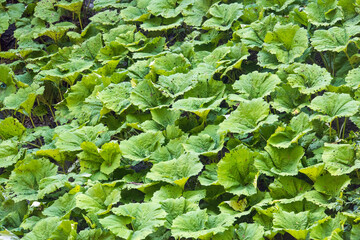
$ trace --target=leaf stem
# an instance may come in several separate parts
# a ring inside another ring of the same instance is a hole
[[[353,64],[352,64],[349,56],[347,52],[347,48],[346,48],[343,50],[353,70],[354,68]]]
[[[346,127],[347,117],[345,117],[344,122],[342,128],[343,128],[342,131],[343,129],[342,136],[343,140],[345,137],[345,131]]]

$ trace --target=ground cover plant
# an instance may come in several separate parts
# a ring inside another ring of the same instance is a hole
[[[62,239],[84,240],[125,239],[135,240],[200,239],[204,240],[249,239],[360,239],[360,153],[359,148],[360,106],[360,1],[356,0],[127,0],[14,0],[10,1],[0,0],[1,63],[0,68],[0,238],[33,240]]]

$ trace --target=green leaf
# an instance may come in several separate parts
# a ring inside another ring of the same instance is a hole
[[[175,218],[181,215],[189,212],[198,210],[198,204],[197,204],[186,199],[182,197],[174,199],[166,199],[160,202],[161,206],[162,209],[166,211],[167,215],[166,217],[166,221],[164,225],[166,228],[170,229],[173,221]]]
[[[310,237],[316,239],[342,239],[342,234],[346,220],[346,217],[340,214],[337,214],[335,218],[328,218],[323,221],[318,225],[313,228],[310,234]]]
[[[280,211],[274,214],[274,218],[273,222],[275,230],[283,230],[287,232],[297,239],[306,239],[306,237],[315,222],[323,218],[325,214],[321,214],[313,213],[306,211],[298,213],[290,212]]]
[[[277,120],[277,116],[273,115],[269,115],[270,109],[269,111],[269,106],[266,102],[261,99],[255,99],[245,102],[241,102],[236,110],[231,113],[229,117],[222,122],[219,126],[220,127],[219,132],[229,132],[242,134],[246,134],[251,133],[257,130],[262,125],[266,123],[271,124]]]
[[[308,17],[308,19],[310,23],[315,25],[316,26],[326,26],[333,25],[337,22],[343,19],[343,13],[341,9],[337,4],[338,0],[328,0],[318,1],[318,0],[310,3],[306,6],[305,10],[304,10]]]
[[[218,168],[217,172],[218,178],[218,182],[225,187],[225,190],[236,195],[244,195],[248,196],[256,193],[256,188],[258,173],[258,171],[255,167],[254,163],[255,159],[258,154],[251,151],[245,147],[240,145],[239,147],[233,149],[222,158],[218,164]]]
[[[150,14],[149,12],[144,9],[138,8],[139,7],[128,6],[127,8],[123,9],[120,13],[120,15],[124,21],[137,21],[141,22],[149,18]]]
[[[171,229],[172,235],[175,237],[195,238],[206,239],[211,238],[214,234],[225,232],[233,223],[235,219],[231,216],[227,214],[209,215],[206,212],[206,210],[195,210],[197,211],[192,211],[185,214],[181,215],[174,219]]]
[[[45,178],[56,175],[57,171],[57,166],[46,159],[28,159],[18,163],[16,167],[12,172],[7,183],[7,188],[10,192],[14,200],[18,202],[25,199],[30,201],[37,200],[38,196],[40,181]]]
[[[145,132],[147,133],[142,133],[136,136],[133,136],[126,140],[120,142],[120,149],[124,157],[128,158],[135,161],[142,161],[147,159],[155,150],[159,148],[164,141],[164,137],[161,132]]]
[[[313,94],[319,91],[326,89],[327,86],[330,85],[332,78],[329,72],[325,69],[315,64],[311,65],[307,64],[296,64],[287,79],[289,84],[294,88],[299,88],[300,93],[307,94]]]
[[[186,58],[181,54],[167,53],[168,54],[155,58],[154,60],[150,65],[151,70],[157,73],[155,74],[168,76],[177,73],[184,73],[188,72],[189,67],[191,66],[189,60]]]
[[[127,216],[122,216],[110,215],[100,220],[99,220],[101,224],[104,228],[109,229],[112,233],[125,239],[131,239],[133,238],[128,238],[131,236],[132,232],[130,229],[128,229],[126,225],[131,223],[131,218]]]
[[[360,168],[360,161],[356,159],[356,155],[355,150],[353,145],[347,144],[333,144],[325,143],[324,147],[324,151],[322,157],[322,159],[325,164],[325,168],[332,176],[337,176],[350,173],[356,169]]]
[[[151,14],[155,15],[156,16],[161,16],[165,18],[173,18],[180,14],[183,9],[187,7],[191,2],[189,1],[167,0],[151,0],[148,5],[147,8]]]
[[[245,223],[241,223],[235,231],[239,239],[248,240],[263,240],[264,231],[264,227],[257,223],[251,223],[253,224]]]
[[[37,96],[43,94],[44,90],[44,89],[43,85],[41,88],[38,84],[33,84],[29,87],[24,88],[20,88],[17,92],[17,93],[10,95],[4,99],[5,110],[6,109],[8,109],[25,111],[27,115],[30,115],[32,111],[33,106]]]
[[[237,30],[235,33],[240,36],[242,42],[247,46],[251,48],[262,48],[265,38],[267,33],[273,31],[274,27],[275,26],[277,22],[281,21],[281,19],[278,19],[274,14],[270,14],[262,19],[251,23],[250,25],[246,26],[245,26],[241,29]]]
[[[256,2],[257,4],[265,9],[269,9],[273,10],[277,12],[280,12],[284,10],[290,5],[294,2],[296,1],[294,0],[279,0],[281,1],[275,0],[257,0]]]
[[[58,217],[62,218],[66,216],[70,216],[71,211],[76,207],[76,201],[75,194],[74,194],[67,193],[55,200],[52,205],[44,209],[43,213],[47,216],[52,217]]]
[[[211,18],[210,18],[203,23],[202,27],[205,29],[215,29],[221,31],[225,31],[231,28],[233,22],[237,20],[243,14],[242,9],[243,5],[238,3],[224,4],[217,4],[217,3],[212,5],[208,12],[211,16]]]
[[[0,135],[2,139],[8,139],[16,136],[18,137],[22,136],[26,129],[18,120],[12,117],[8,117],[6,118],[0,122]]]
[[[70,11],[76,13],[74,14],[80,15],[83,2],[82,0],[71,0],[71,2],[68,2],[64,0],[62,0],[56,4],[54,5],[59,7]]]
[[[135,105],[139,107],[142,110],[153,109],[158,108],[164,106],[169,106],[172,101],[172,99],[165,95],[159,90],[158,90],[150,80],[144,80],[138,84],[137,85],[133,90],[130,95],[130,102]]]
[[[358,67],[349,71],[345,78],[346,84],[348,86],[355,90],[359,88],[360,86],[360,78],[358,77],[360,73],[360,67]]]
[[[184,18],[184,22],[188,25],[192,26],[196,26],[198,27],[202,25],[203,19],[212,5],[217,0],[210,0],[212,1],[206,0],[196,0],[198,1],[193,1],[193,3],[182,10],[182,14]]]
[[[115,84],[111,84],[106,87],[106,88],[99,92],[97,96],[103,104],[104,108],[111,110],[118,114],[120,114],[124,111],[129,107],[130,103],[129,99],[131,90],[132,90],[131,85],[131,84],[127,82],[122,82],[124,83]]]
[[[278,76],[270,73],[260,73],[255,71],[245,75],[241,75],[238,81],[233,84],[233,89],[240,93],[239,98],[244,99],[251,100],[257,98],[262,98],[268,95],[275,90],[276,86],[281,82]]]
[[[55,9],[54,5],[56,2],[56,0],[42,0],[35,6],[34,16],[39,18],[50,23],[56,22],[60,20],[60,18],[61,14],[57,11]]]
[[[156,203],[132,203],[111,209],[117,216],[128,217],[131,219],[131,228],[126,226],[122,231],[126,230],[130,231],[130,236],[126,239],[133,240],[138,240],[145,239],[145,237],[154,232],[158,227],[162,226],[165,222],[166,212],[161,208],[160,204]],[[120,237],[124,236],[118,235]]]
[[[297,201],[301,201],[304,197],[304,194],[308,191],[312,189],[312,185],[311,185],[303,180],[294,177],[290,177],[286,176],[287,177],[282,177],[276,178],[274,182],[269,185],[270,194],[273,199],[277,202],[285,203],[289,203]]]
[[[98,124],[100,125],[92,126],[86,126],[78,128],[70,129],[63,131],[59,133],[58,138],[55,144],[58,149],[62,151],[80,151],[81,149],[81,144],[86,141],[90,142],[101,143],[102,141],[101,137],[105,135],[106,136],[104,133],[109,129],[102,124]]]
[[[274,93],[273,96],[273,101],[271,104],[275,109],[281,112],[291,113],[295,113],[300,112],[300,109],[305,106],[309,104],[309,101],[310,97],[302,94],[296,89],[291,87],[290,85],[285,84],[281,86],[276,88]]]
[[[300,113],[299,115],[291,119],[289,126],[285,127],[278,127],[275,132],[270,137],[267,142],[271,145],[278,148],[286,148],[290,147],[292,143],[297,143],[299,139],[305,135],[307,133],[312,130],[312,127],[310,123],[309,116],[304,113]]]
[[[319,112],[319,114],[313,114],[312,119],[318,118],[326,122],[332,122],[335,118],[340,117],[349,117],[354,115],[357,113],[360,103],[352,99],[350,95],[341,93],[341,94],[329,92],[325,92],[323,96],[318,96],[313,99],[309,107],[314,110]]]
[[[272,32],[268,32],[265,37],[264,42],[262,53],[264,51],[271,54],[275,56],[277,60],[281,63],[286,63],[286,64],[294,62],[294,60],[302,55],[308,47],[308,42],[307,31],[297,25],[291,24],[284,25],[276,24]],[[265,64],[262,62],[262,58],[260,58],[260,65]]]
[[[157,163],[153,165],[150,171],[146,176],[149,179],[156,181],[162,181],[167,182],[172,184],[176,184],[183,188],[185,184],[190,177],[198,174],[202,170],[203,166],[199,160],[196,154],[187,153],[182,155],[177,159]]]
[[[75,29],[76,27],[77,26],[72,23],[68,22],[61,22],[50,26],[49,28],[45,28],[38,32],[37,36],[39,37],[43,36],[47,36],[51,38],[57,43],[64,35],[67,32],[71,29]]]
[[[101,214],[105,214],[109,212],[113,204],[117,203],[121,199],[120,190],[115,187],[116,183],[112,183],[106,184],[97,183],[86,191],[84,194],[82,193],[76,195],[76,207],[86,210],[88,213]]]
[[[32,231],[24,236],[23,239],[28,240],[36,240],[59,239],[73,239],[75,238],[77,234],[76,229],[77,231],[77,223],[73,221],[69,220],[60,220],[59,218],[55,217],[51,217],[40,220],[37,223]]]
[[[350,184],[351,179],[346,175],[334,176],[329,175],[331,174],[325,174],[323,175],[318,177],[314,185],[315,190],[319,192],[333,197],[337,197],[340,193],[342,191]]]
[[[359,33],[360,33],[360,27],[358,26],[351,26],[343,28],[337,27],[333,27],[327,30],[316,30],[314,33],[313,37],[311,38],[311,42],[314,48],[319,51],[328,51],[337,52],[346,51],[347,48],[351,41],[351,38]]]
[[[11,140],[5,140],[7,141],[0,142],[0,160],[1,158],[0,164],[0,168],[5,168],[12,165],[18,161],[22,156],[24,154],[25,150],[19,150],[16,142]],[[1,122],[0,125],[1,127]]]
[[[288,176],[297,175],[300,161],[304,154],[304,149],[298,145],[294,145],[286,149],[273,147],[271,145],[267,145],[265,148],[267,155],[256,159],[255,165],[260,171],[265,173],[271,176],[275,174],[283,176]]]

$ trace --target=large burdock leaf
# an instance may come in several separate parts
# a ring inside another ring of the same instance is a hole
[[[338,197],[340,193],[341,192],[350,184],[351,180],[347,175],[333,176],[332,176],[328,173],[318,177],[314,185],[315,190],[330,197]]]
[[[64,1],[66,0],[62,0],[56,4],[57,5],[54,5],[59,7],[70,11],[73,12],[78,15],[81,13],[81,9],[83,4],[83,1],[81,0],[73,0],[70,2]]]
[[[257,71],[255,71],[245,75],[241,75],[238,81],[233,84],[233,88],[240,94],[240,98],[249,100],[257,98],[262,98],[268,95],[275,90],[276,87],[281,81],[277,75],[269,73],[260,73]]]
[[[22,162],[13,170],[7,183],[7,190],[8,188],[15,201],[27,200],[31,201],[33,200],[37,200],[37,196],[38,194],[40,181],[44,178],[56,175],[57,171],[57,166],[46,159],[29,159]]]
[[[16,118],[10,117],[8,117],[6,118],[0,122],[0,135],[1,139],[6,139],[4,140],[14,137],[21,137],[24,133],[26,130],[26,129]]]
[[[308,47],[308,42],[307,31],[297,25],[291,24],[282,25],[278,23],[274,27],[273,31],[266,34],[264,41],[263,50],[259,53],[265,52],[269,53],[275,56],[278,62],[287,64],[294,62],[294,60],[302,55]],[[258,60],[262,61],[263,57]]]
[[[297,143],[299,139],[305,135],[307,133],[312,130],[312,128],[308,115],[304,113],[300,113],[299,115],[291,119],[290,123],[288,126],[284,127],[281,126],[276,129],[275,133],[271,135],[267,142],[271,145],[276,147],[279,148],[286,148],[290,147],[292,143]]]
[[[256,186],[258,174],[258,171],[255,167],[254,163],[255,159],[258,154],[250,150],[243,146],[240,146],[234,149],[233,149],[222,158],[218,164],[218,168],[217,172],[218,178],[218,182],[225,187],[226,190],[236,195],[244,195],[248,196],[256,193]]]
[[[142,111],[143,110],[158,108],[164,106],[170,105],[172,101],[172,99],[164,94],[154,86],[153,82],[150,81],[152,80],[143,80],[143,81],[136,85],[136,86],[133,90],[130,95],[130,102],[135,105],[139,107]]]
[[[213,4],[209,10],[209,13],[212,17],[204,22],[202,26],[205,29],[215,29],[221,31],[225,31],[229,29],[234,21],[238,19],[243,14],[242,9],[243,5],[238,3],[225,4],[221,4],[215,3],[217,4]]]
[[[174,219],[173,223],[171,228],[172,236],[180,238],[182,237],[186,238],[205,239],[211,239],[212,236],[218,233],[223,233],[232,225],[235,219],[232,215],[222,213],[217,215],[208,215],[205,210],[198,210],[196,211],[192,211],[185,214],[181,215]]]
[[[219,125],[208,125],[201,133],[195,136],[195,135],[190,136],[183,145],[185,150],[188,152],[199,154],[206,156],[213,156],[217,154],[223,147],[224,141],[224,136],[217,134],[217,130],[219,129]]]
[[[309,233],[310,229],[314,227],[316,222],[326,217],[325,213],[314,212],[306,211],[297,213],[293,212],[279,211],[280,212],[274,213],[273,226],[275,230],[281,231],[285,231],[292,235],[296,239],[306,239],[307,234]]]
[[[250,48],[262,48],[266,34],[269,32],[273,31],[273,29],[277,22],[278,22],[282,19],[277,19],[277,17],[273,14],[269,14],[271,15],[267,16],[260,20],[253,22],[249,25],[248,26],[244,26],[244,28],[237,30],[235,33],[240,36],[241,40],[244,44]]]
[[[329,85],[332,79],[331,75],[326,69],[314,64],[313,65],[305,64],[295,64],[292,70],[287,79],[289,84],[294,88],[299,88],[300,93],[307,94],[312,94],[324,89]]]
[[[219,132],[229,132],[243,134],[247,134],[255,131],[262,125],[266,123],[272,123],[277,120],[277,116],[273,115],[269,115],[269,104],[261,99],[255,99],[245,102],[241,102],[236,110],[232,112],[228,118],[223,121],[220,125]]]
[[[149,65],[152,71],[159,75],[163,75],[168,76],[177,73],[187,73],[191,65],[188,59],[183,56],[182,54],[168,53],[167,54],[156,58]]]
[[[286,149],[273,147],[270,145],[266,145],[265,149],[268,154],[257,158],[255,162],[255,166],[261,171],[271,176],[275,174],[275,175],[288,176],[293,176],[298,174],[298,169],[300,161],[304,154],[304,149],[298,145],[294,145]]]
[[[0,84],[0,102],[3,102],[6,97],[16,92],[16,86],[14,80],[14,74],[11,69],[8,65],[0,65],[0,79],[1,77]],[[2,105],[1,103],[0,107]]]
[[[308,4],[304,10],[307,15],[308,19],[308,21],[316,26],[326,26],[333,25],[337,22],[343,19],[343,13],[341,9],[341,7],[337,6],[337,0],[315,0]]]
[[[275,0],[257,0],[256,2],[257,4],[265,9],[269,9],[274,10],[278,12],[285,10],[288,6],[294,2],[296,1],[294,0],[279,0],[281,1]]]
[[[160,132],[147,132],[137,135],[138,136],[133,136],[127,140],[121,141],[120,144],[120,149],[123,154],[123,156],[132,160],[137,161],[142,161],[147,159],[155,150],[159,148],[164,141],[165,140],[163,134]]]
[[[196,175],[201,171],[203,167],[202,163],[198,160],[198,155],[190,153],[181,155],[178,159],[174,159],[169,161],[160,162],[153,165],[150,171],[146,176],[148,178],[154,181],[162,181],[167,182],[172,184],[176,184],[183,188],[188,179],[192,176]]]
[[[71,211],[76,207],[76,197],[75,199],[76,194],[67,193],[55,200],[52,205],[44,209],[43,214],[50,217],[59,217],[61,218],[65,216],[69,216]]]
[[[304,194],[311,189],[312,189],[312,185],[311,185],[303,180],[299,179],[295,177],[286,176],[284,177],[280,177],[276,178],[274,182],[269,185],[270,194],[272,198],[273,198],[275,202],[288,203],[294,202],[296,201],[300,201],[304,199]]]
[[[39,18],[43,20],[51,23],[56,22],[60,20],[61,15],[57,10],[56,12],[54,4],[58,1],[54,0],[42,0],[35,6],[34,16]]]
[[[163,200],[160,202],[162,209],[166,211],[167,215],[166,217],[166,221],[164,225],[166,228],[170,229],[172,224],[173,220],[177,217],[188,212],[197,210],[199,209],[198,204],[195,203],[182,197],[179,197],[175,199],[167,199]]]
[[[294,114],[300,112],[301,109],[309,104],[310,96],[306,95],[300,93],[298,89],[294,88],[287,84],[283,84],[283,85],[276,88],[274,94],[272,94],[273,99],[274,99],[272,103],[271,104],[275,109],[281,112],[292,113]]]
[[[354,146],[349,144],[333,144],[325,143],[324,147],[324,151],[322,157],[322,159],[325,164],[325,168],[331,175],[336,176],[347,174],[351,172],[356,169],[360,168],[360,160],[356,159],[356,154]]]
[[[173,105],[173,108],[186,111],[193,112],[198,115],[203,117],[206,116],[209,111],[219,106],[221,102],[224,98],[225,90],[225,85],[222,81],[218,81],[205,77],[198,80],[197,84],[190,90],[184,94],[184,99],[177,100]]]
[[[326,221],[321,221],[318,225],[313,228],[309,236],[313,239],[342,239],[342,233],[344,229],[344,225],[346,221],[347,217],[343,215],[339,213],[338,213],[335,218],[328,218],[324,220]]]
[[[143,29],[146,31],[164,31],[178,27],[183,23],[183,18],[179,16],[178,17],[172,18],[168,18],[156,17],[145,20],[141,27]]]
[[[311,118],[318,118],[326,122],[331,122],[337,117],[349,117],[354,115],[358,112],[358,108],[360,104],[359,102],[352,99],[350,95],[346,94],[342,94],[329,92],[326,92],[323,96],[318,96],[313,99],[309,107],[314,110],[319,112],[319,114],[314,114]]]
[[[193,88],[197,82],[196,76],[191,70],[190,72],[186,74],[182,73],[178,73],[168,76],[161,75],[158,80],[155,85],[159,90],[163,91],[169,96],[173,98],[174,98],[183,94]]]
[[[81,148],[81,144],[86,141],[91,142],[95,142],[96,146],[103,142],[101,141],[103,133],[106,134],[107,128],[102,124],[98,124],[100,125],[92,126],[86,126],[78,128],[72,129],[68,129],[59,133],[58,138],[55,144],[56,147],[61,151],[78,151],[82,150]]]
[[[61,22],[50,26],[49,28],[44,28],[40,30],[37,34],[38,37],[43,36],[47,36],[51,38],[57,43],[64,35],[67,32],[71,29],[75,29],[76,27],[77,26],[72,23],[68,22]]]
[[[48,217],[50,218],[45,218],[37,222],[30,233],[25,234],[23,239],[28,240],[37,240],[58,239],[75,239],[77,235],[77,222],[70,220],[62,220],[57,217]]]
[[[345,51],[353,36],[360,33],[360,26],[350,26],[346,27],[333,27],[329,29],[325,30],[316,30],[312,38],[311,37],[311,42],[314,48],[319,51],[327,51],[338,52]]]
[[[355,90],[360,87],[360,67],[358,67],[349,71],[345,78],[346,84],[346,85],[351,87],[351,88]]]
[[[115,187],[117,183],[104,183],[106,184],[97,183],[89,189],[84,193],[77,194],[75,198],[76,200],[76,207],[86,210],[88,213],[101,214],[105,214],[109,212],[113,204],[117,203],[121,198],[120,189]]]
[[[21,110],[22,113],[24,110],[27,115],[30,115],[35,101],[37,96],[43,94],[45,88],[42,85],[41,87],[37,84],[32,84],[31,86],[24,88],[19,89],[15,94],[10,95],[4,99],[4,109],[19,110]]]
[[[8,140],[0,142],[0,168],[5,168],[12,165],[18,161],[22,156],[25,151],[26,150],[19,150],[16,142],[11,140]]]
[[[263,240],[264,231],[264,227],[257,223],[254,223],[250,224],[245,222],[240,224],[239,224],[238,228],[235,231],[238,237],[238,239],[251,240]]]
[[[168,0],[151,0],[148,5],[147,8],[150,12],[152,14],[156,16],[161,16],[165,18],[173,18],[180,14],[182,10],[192,3],[189,1]]]
[[[206,15],[206,14],[212,5],[217,0],[210,0],[212,1],[206,0],[196,0],[198,1],[193,1],[193,3],[182,10],[182,14],[184,18],[184,22],[188,25],[193,26],[201,26],[203,19]]]
[[[130,104],[129,97],[130,97],[130,93],[132,89],[131,84],[128,82],[121,82],[123,83],[115,84],[111,84],[104,89],[100,92],[99,92],[97,96],[103,104],[104,108],[111,110],[118,114],[120,114],[128,108]]]
[[[159,227],[163,226],[165,222],[166,212],[162,209],[160,203],[131,203],[112,209],[112,210],[116,215],[124,218],[126,217],[130,219],[131,227],[127,226],[124,221],[118,221],[117,225],[115,225],[116,221],[115,220],[113,225],[109,225],[108,221],[100,220],[102,224],[120,237],[125,237],[121,233],[126,232],[125,239],[132,240],[139,240],[144,239],[150,234],[156,231]],[[113,218],[113,216],[111,215],[104,219]]]

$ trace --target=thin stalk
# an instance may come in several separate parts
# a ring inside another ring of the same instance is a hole
[[[329,125],[329,129],[330,133],[329,131],[330,141],[331,139],[331,133],[332,131],[331,130],[332,120]]]
[[[81,30],[83,30],[82,21],[81,20],[80,13],[76,15],[78,15],[78,17]]]
[[[345,132],[346,126],[347,118],[346,116],[343,124],[343,128],[342,137],[344,140],[345,136]]]
[[[347,47],[344,51],[345,54],[353,70],[354,68],[353,64],[352,64],[349,56],[347,52]]]
[[[59,90],[60,100],[63,101],[62,92],[61,94],[60,86],[57,86],[58,92]]]
[[[57,122],[56,122],[54,114],[52,110],[51,105],[48,105],[49,108],[52,116],[56,125],[57,126],[58,126]]]
[[[337,131],[339,138],[341,133],[341,131],[340,133],[339,120],[337,116],[336,118]]]
[[[31,116],[31,112],[29,115],[30,120],[32,124],[33,128],[36,128],[32,118]]]
[[[323,54],[320,52],[319,52],[324,64],[326,68],[330,73],[332,71],[329,71],[329,65]]]
[[[35,147],[40,148],[40,146],[29,142],[26,142],[26,143]]]

